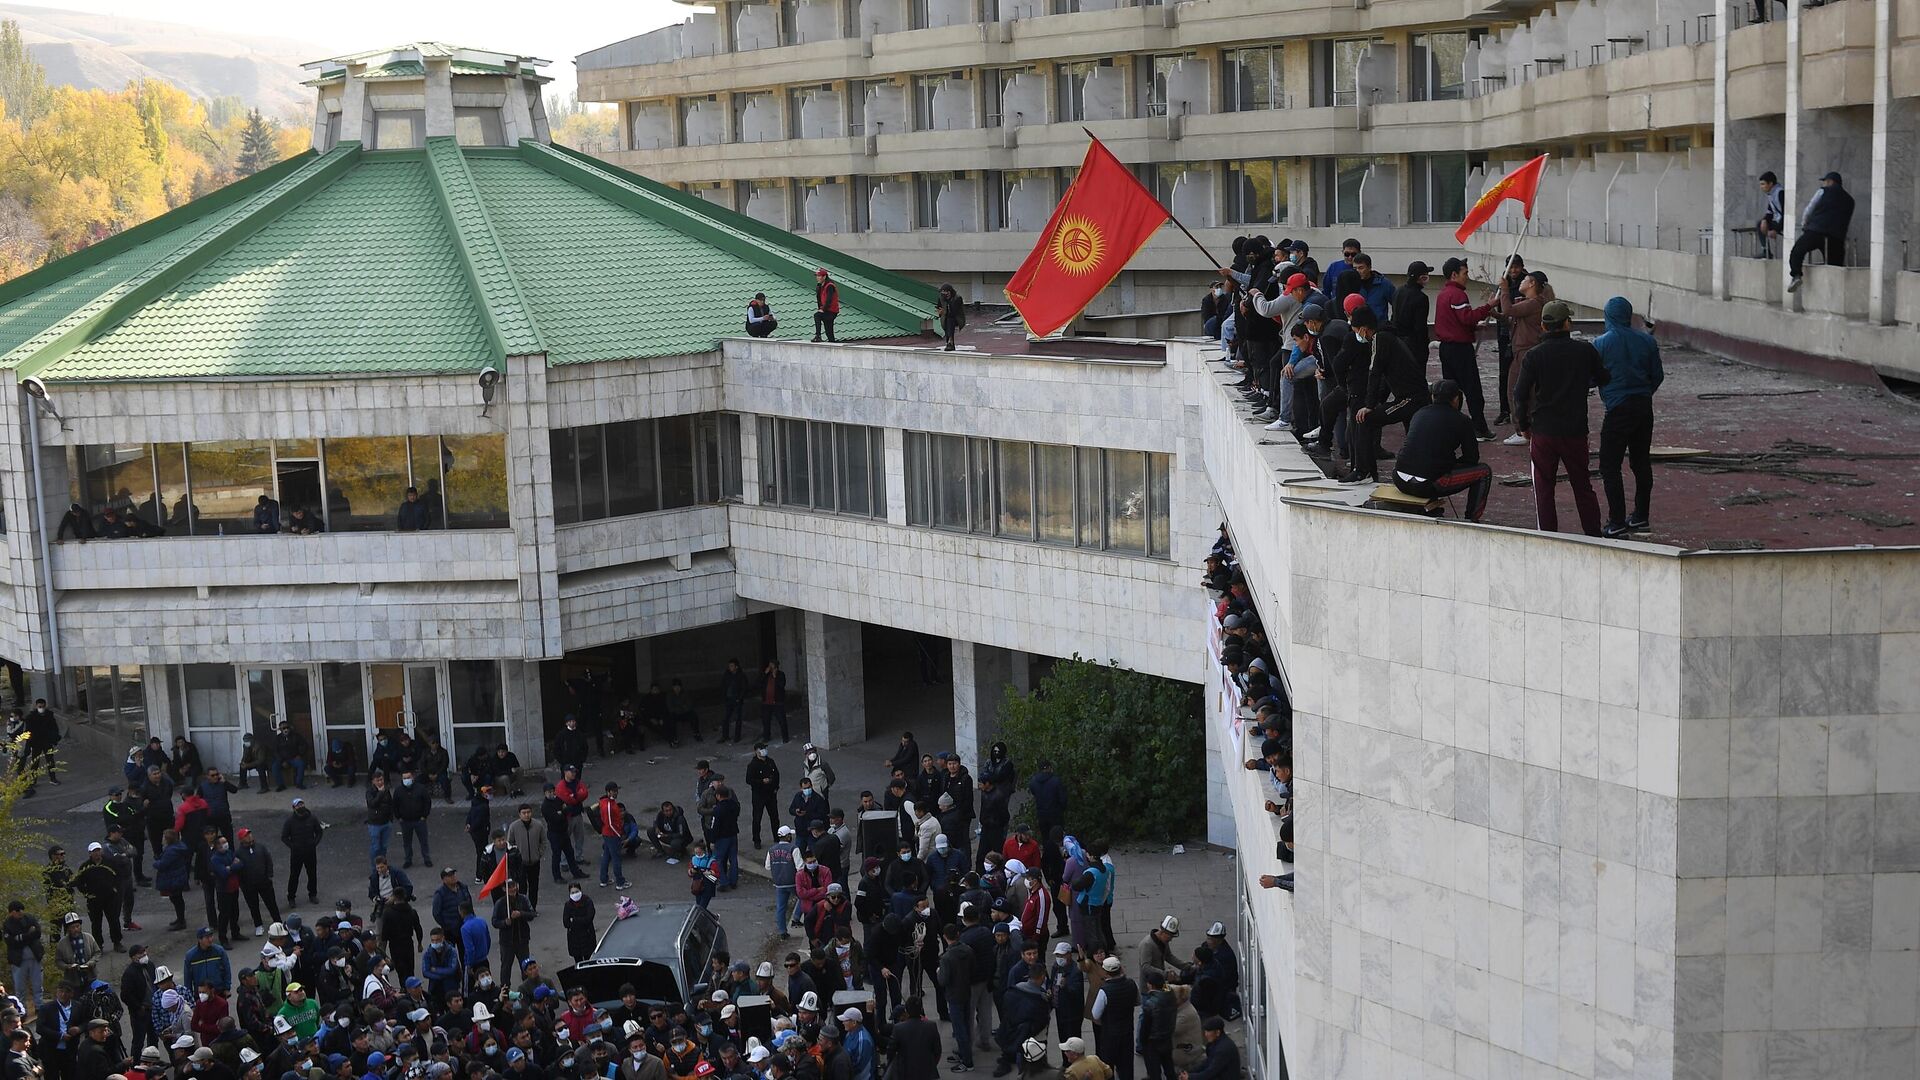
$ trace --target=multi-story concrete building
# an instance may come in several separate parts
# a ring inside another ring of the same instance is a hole
[[[1912,374],[1911,331],[1920,314],[1920,260],[1910,243],[1915,217],[1913,98],[1920,95],[1920,4],[1912,0],[1318,0],[1280,5],[1224,0],[1159,4],[1081,0],[720,0],[680,23],[578,56],[582,98],[620,104],[623,148],[609,160],[773,224],[820,236],[879,264],[996,300],[1081,158],[1088,130],[1104,140],[1218,256],[1239,233],[1309,238],[1324,266],[1353,235],[1395,273],[1416,256],[1438,266],[1466,205],[1510,164],[1553,153],[1527,254],[1566,299],[1595,306],[1623,293],[1696,340],[1746,351],[1814,351]],[[1859,199],[1844,266],[1820,267],[1790,296],[1781,262],[1758,259],[1759,173],[1773,170],[1786,185],[1791,237],[1799,208],[1827,170],[1838,170]],[[1092,310],[1094,315],[1193,310],[1206,267],[1188,242],[1168,228]],[[1510,212],[1470,245],[1479,266],[1498,267],[1522,222]]]
[[[210,762],[231,763],[242,734],[285,720],[301,737],[367,746],[381,729],[440,734],[459,754],[503,741],[534,764],[584,668],[643,687],[669,650],[708,671],[729,651],[779,658],[807,703],[797,731],[832,746],[866,734],[864,627],[912,631],[950,648],[955,744],[972,758],[1025,654],[1083,655],[1206,686],[1210,840],[1236,848],[1249,1062],[1256,1077],[1908,1077],[1920,1055],[1920,565],[1911,549],[1687,551],[1364,510],[1365,491],[1310,489],[1313,462],[1245,424],[1204,342],[1053,341],[976,330],[967,352],[929,348],[926,287],[666,186],[546,146],[527,58],[422,44],[318,64],[315,154],[288,163],[0,288],[1,650],[109,731],[192,735]],[[1196,566],[1225,521],[1294,707],[1296,890],[1261,887],[1284,867],[1237,703],[1214,660]],[[807,342],[815,265],[842,283],[841,344]],[[783,327],[774,339],[736,337],[750,293],[766,292]],[[295,508],[326,527],[311,536],[284,527]]]

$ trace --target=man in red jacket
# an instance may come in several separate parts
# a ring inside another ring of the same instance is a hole
[[[625,889],[632,887],[625,878],[622,866],[622,848],[625,830],[625,813],[618,800],[619,786],[610,781],[605,787],[603,797],[597,802],[595,818],[602,841],[602,854],[599,867],[599,884],[603,887],[609,886],[609,868],[614,887]]]
[[[1481,441],[1491,441],[1493,437],[1484,414],[1484,398],[1477,358],[1477,325],[1489,315],[1493,308],[1492,303],[1476,308],[1471,305],[1465,288],[1469,273],[1466,260],[1456,257],[1447,259],[1442,268],[1446,282],[1438,295],[1434,326],[1434,336],[1438,342],[1442,377],[1457,384],[1463,392],[1476,437]]]
[[[831,280],[828,269],[821,267],[816,270],[816,312],[814,316],[815,329],[812,342],[821,342],[823,330],[827,342],[835,342],[834,323],[840,308],[837,284]]]

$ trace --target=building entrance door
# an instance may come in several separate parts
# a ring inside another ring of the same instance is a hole
[[[377,734],[382,730],[404,730],[417,739],[431,732],[442,740],[443,745],[450,745],[451,734],[447,722],[450,710],[446,697],[446,683],[443,661],[368,665],[369,708]]]
[[[242,713],[256,740],[266,739],[284,722],[307,751],[307,764],[311,771],[324,761],[325,750],[317,745],[316,735],[325,727],[314,689],[318,677],[311,665],[274,667],[246,667],[241,685]]]

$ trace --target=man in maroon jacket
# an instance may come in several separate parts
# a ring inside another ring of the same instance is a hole
[[[1446,282],[1438,295],[1433,334],[1439,343],[1439,354],[1442,376],[1460,386],[1466,401],[1476,437],[1481,441],[1491,441],[1493,437],[1484,414],[1484,397],[1477,360],[1476,327],[1493,310],[1493,304],[1472,307],[1465,288],[1469,273],[1466,261],[1454,256],[1442,265]]]
[[[816,312],[814,318],[815,330],[812,341],[821,342],[823,330],[827,342],[835,342],[834,323],[840,308],[837,284],[831,280],[828,269],[821,267],[816,270]]]

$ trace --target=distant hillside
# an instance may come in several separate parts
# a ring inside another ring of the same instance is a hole
[[[17,21],[34,58],[45,66],[49,84],[117,90],[136,78],[157,76],[202,99],[233,95],[273,116],[304,115],[311,107],[310,91],[299,84],[307,75],[298,64],[327,54],[324,49],[299,41],[235,34],[204,28],[148,20],[0,3],[0,17]]]

